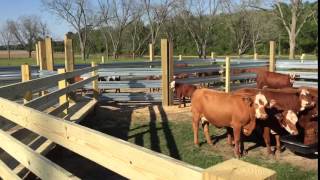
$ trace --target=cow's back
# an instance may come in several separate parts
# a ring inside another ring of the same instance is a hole
[[[257,71],[257,78],[256,80],[257,84],[257,88],[261,89],[262,88],[265,86],[269,87],[270,88],[279,88],[292,87],[293,84],[290,82],[290,78],[289,75],[282,74],[273,72],[265,71],[261,70],[263,71]]]

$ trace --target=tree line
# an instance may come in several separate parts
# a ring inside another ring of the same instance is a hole
[[[101,53],[111,55],[116,59],[119,55],[140,56],[148,52],[149,44],[153,46],[156,54],[160,52],[159,41],[162,37],[173,41],[175,53],[184,55],[197,54],[201,59],[211,52],[223,55],[235,53],[239,55],[256,53],[267,54],[269,40],[275,40],[280,47],[278,54],[289,54],[289,59],[294,59],[296,53],[317,53],[318,45],[318,1],[313,2],[298,0],[283,1],[235,0],[96,0],[95,2],[86,0],[42,0],[42,4],[53,14],[69,23],[75,31],[67,33],[73,38],[76,51],[80,52],[83,60],[87,59],[90,54]],[[21,47],[29,51],[30,55],[36,41],[50,34],[46,24],[41,21],[31,21],[32,17],[23,17],[16,21],[8,20],[1,32],[7,49],[10,49],[10,42],[17,41]],[[58,42],[54,45],[55,51],[63,50],[63,43]]]

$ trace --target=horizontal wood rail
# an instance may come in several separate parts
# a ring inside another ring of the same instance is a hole
[[[49,88],[55,86],[57,86],[58,81],[65,79],[69,79],[75,77],[73,76],[81,75],[85,73],[90,72],[97,69],[99,67],[89,67],[78,70],[76,70],[72,72],[68,72],[47,77],[36,79],[29,81],[21,82],[1,87],[0,90],[0,96],[4,98],[10,99],[11,98],[23,97],[24,93],[28,91],[30,91],[34,92]]]

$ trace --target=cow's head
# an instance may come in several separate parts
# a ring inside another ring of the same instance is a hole
[[[174,89],[175,87],[175,81],[172,81],[170,84],[170,89]]]
[[[299,96],[300,104],[301,102],[300,111],[303,111],[307,109],[311,109],[311,108],[315,107],[316,103],[313,96],[310,93],[307,89],[303,88],[304,89],[301,89]]]
[[[288,132],[292,135],[298,135],[298,128],[297,130],[296,123],[298,122],[298,118],[296,114],[291,110],[287,110],[277,114],[275,116],[279,122],[282,127]]]
[[[255,95],[254,103],[255,113],[256,118],[264,120],[268,118],[268,116],[265,110],[266,107],[268,103],[267,99],[260,91],[259,93]]]
[[[292,84],[293,84],[296,77],[297,77],[295,73],[290,73],[289,76],[291,85]]]

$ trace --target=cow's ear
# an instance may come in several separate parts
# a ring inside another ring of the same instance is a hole
[[[253,103],[253,101],[251,97],[243,97],[243,99],[242,97],[243,101],[251,107]]]

